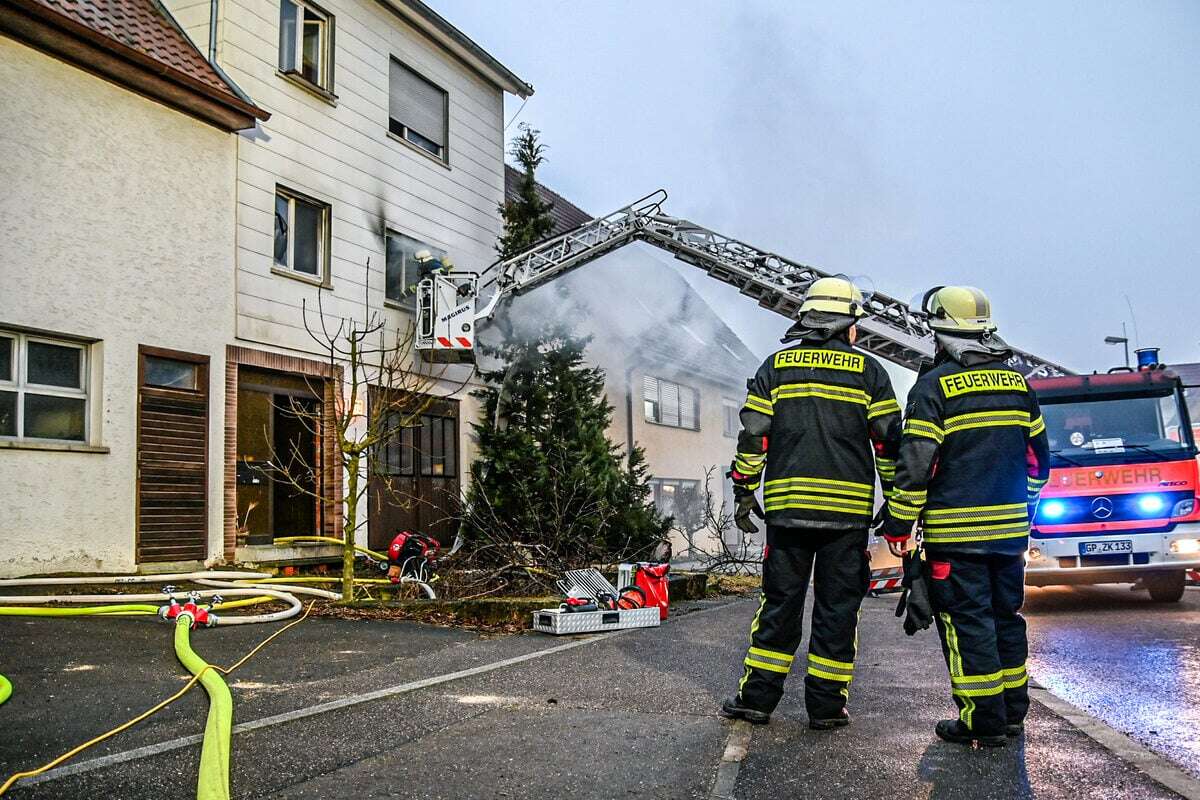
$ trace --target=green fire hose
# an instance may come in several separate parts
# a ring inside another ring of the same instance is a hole
[[[2,704],[8,700],[12,693],[12,687],[11,683],[4,675],[0,675],[0,704]]]
[[[178,660],[194,675],[200,674],[200,682],[209,697],[210,704],[202,746],[196,800],[230,800],[229,766],[230,762],[232,718],[232,696],[220,673],[192,650],[189,637],[192,620],[187,614],[177,617],[174,639],[175,650]]]
[[[58,617],[135,614],[156,614],[159,607],[147,604],[114,604],[105,606],[89,607],[44,607],[0,606],[0,616],[27,616]]]

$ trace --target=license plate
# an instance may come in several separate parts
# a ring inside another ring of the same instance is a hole
[[[1132,544],[1132,540],[1102,540],[1085,542],[1079,544],[1079,551],[1081,556],[1117,553],[1130,553],[1133,551]]]

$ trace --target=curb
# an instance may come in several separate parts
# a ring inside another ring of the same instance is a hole
[[[747,756],[752,734],[752,725],[744,720],[734,720],[731,725],[731,729],[716,775],[715,780],[709,795],[709,800],[734,800],[734,793],[741,762]]]
[[[1200,800],[1200,781],[1139,743],[1090,714],[1042,687],[1031,684],[1029,690],[1030,697],[1038,702],[1124,761],[1145,773],[1152,779],[1187,800]]]

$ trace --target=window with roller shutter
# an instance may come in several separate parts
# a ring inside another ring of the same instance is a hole
[[[393,57],[390,62],[389,111],[389,132],[444,162],[448,161],[448,93]]]
[[[648,375],[643,377],[643,390],[644,416],[647,421],[667,426],[699,431],[699,394],[694,388]]]

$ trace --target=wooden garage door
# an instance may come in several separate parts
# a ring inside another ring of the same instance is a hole
[[[142,346],[139,351],[137,535],[137,559],[138,563],[201,560],[207,557],[208,357]]]
[[[458,531],[457,515],[460,505],[458,426],[459,407],[457,400],[439,399],[414,421],[414,427],[400,427],[398,420],[387,423],[396,433],[379,451],[379,460],[373,463],[369,485],[370,495],[368,538],[370,547],[384,551],[398,531],[409,530],[433,536],[448,547]]]

